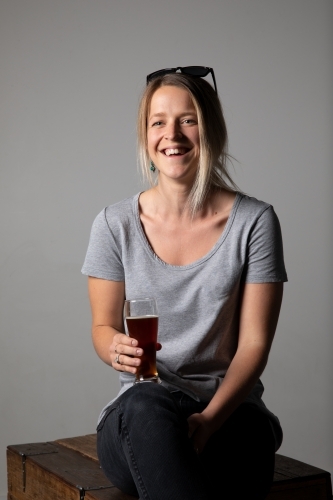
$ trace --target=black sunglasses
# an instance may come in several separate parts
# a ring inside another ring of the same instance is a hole
[[[188,67],[167,68],[159,70],[147,75],[147,84],[154,79],[158,77],[166,75],[166,74],[175,73],[179,71],[184,74],[196,77],[204,77],[211,73],[214,84],[215,91],[217,94],[217,89],[215,77],[213,68],[201,66],[186,66]]]

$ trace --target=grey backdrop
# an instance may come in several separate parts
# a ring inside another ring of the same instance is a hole
[[[118,390],[117,376],[95,356],[90,339],[90,318],[85,279],[80,273],[94,216],[105,206],[140,190],[136,167],[135,110],[147,73],[167,66],[199,64],[214,67],[230,135],[230,152],[236,157],[235,178],[244,191],[273,204],[280,218],[284,236],[285,256],[289,279],[275,342],[263,380],[266,387],[265,402],[280,418],[286,435],[280,452],[333,472],[332,337],[332,144],[332,2],[328,0],[46,0],[0,0],[1,101],[1,418],[0,439],[1,457],[0,495],[5,495],[5,447],[9,444],[50,440],[93,432],[99,410]]]

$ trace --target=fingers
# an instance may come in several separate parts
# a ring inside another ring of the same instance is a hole
[[[137,368],[141,363],[141,359],[136,357],[127,356],[124,354],[114,354],[110,356],[113,358],[112,364],[113,368],[117,370],[118,371],[125,371],[134,374],[137,372]]]
[[[189,427],[188,435],[190,439],[196,431],[196,429],[201,425],[200,414],[195,413],[197,414],[192,414],[188,419],[188,429]]]
[[[120,340],[120,342],[113,341],[110,347],[110,354],[119,354],[123,364],[124,364],[125,357],[131,356],[132,357],[141,356],[143,353],[143,349],[137,346],[137,342],[135,339],[131,339],[125,335],[125,338]]]
[[[138,341],[137,340],[130,337],[123,333],[118,333],[114,335],[112,343],[110,347],[112,349],[113,346],[113,350],[117,345],[117,344],[121,344],[134,347],[138,345]]]
[[[116,334],[110,347],[110,355],[112,367],[118,371],[123,371],[135,374],[137,369],[141,362],[140,357],[143,353],[143,350],[137,346],[138,344],[137,340],[131,338],[124,334]]]
[[[193,448],[196,453],[196,454],[200,454],[202,451],[206,443],[206,439],[202,431],[202,427],[198,427],[194,432],[191,437],[191,441],[193,446]]]
[[[189,434],[189,438],[191,439],[194,450],[199,455],[203,450],[211,434],[211,433],[205,424],[202,414],[197,413],[192,415],[188,418]]]

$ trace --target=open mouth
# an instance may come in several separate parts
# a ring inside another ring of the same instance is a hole
[[[168,148],[163,150],[163,152],[166,156],[170,157],[171,156],[181,156],[185,154],[189,151],[189,148],[185,148],[184,147],[180,148]]]

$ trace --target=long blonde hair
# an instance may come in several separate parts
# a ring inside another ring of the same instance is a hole
[[[171,73],[154,79],[147,86],[140,101],[138,113],[138,158],[143,175],[153,187],[156,183],[156,178],[150,170],[150,161],[147,144],[147,126],[150,104],[153,95],[158,88],[165,86],[174,86],[185,89],[190,95],[197,114],[200,144],[200,154],[197,174],[189,196],[189,208],[194,215],[203,205],[209,192],[214,188],[223,188],[229,191],[234,191],[238,189],[228,172],[227,163],[230,158],[227,151],[228,145],[227,131],[220,101],[215,91],[207,81],[201,78],[189,76],[179,73]]]

